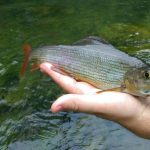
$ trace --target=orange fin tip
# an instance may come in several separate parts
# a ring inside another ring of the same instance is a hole
[[[29,59],[30,55],[31,55],[32,49],[30,45],[29,44],[25,44],[24,47],[24,60],[20,73],[20,77],[23,77],[26,71]]]

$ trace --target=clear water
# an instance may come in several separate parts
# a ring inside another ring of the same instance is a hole
[[[20,80],[18,75],[23,58],[23,53],[22,48],[24,43],[29,42],[33,47],[38,47],[43,45],[58,44],[69,44],[90,35],[94,35],[102,37],[118,48],[131,54],[135,54],[149,64],[150,48],[150,4],[148,0],[127,0],[125,1],[117,0],[45,0],[41,1],[35,0],[28,2],[24,0],[2,0],[0,3],[0,85],[0,150],[7,150],[63,150],[124,150],[128,149],[133,150],[147,150],[150,146],[149,140],[142,139],[134,135],[125,129],[112,122],[100,119],[90,115],[80,113],[64,112],[53,115],[49,109],[52,102],[64,92],[49,78],[45,76],[38,71],[33,73],[27,72],[25,78]],[[139,50],[143,51],[137,52]]]

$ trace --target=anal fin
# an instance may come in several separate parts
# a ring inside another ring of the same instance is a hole
[[[40,67],[41,66],[37,63],[33,63],[31,67],[31,72],[32,72],[39,69]]]

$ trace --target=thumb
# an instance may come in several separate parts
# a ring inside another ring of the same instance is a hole
[[[114,114],[114,115],[119,112],[123,110],[122,109],[120,106],[120,100],[121,98],[123,102],[125,99],[126,98],[122,98],[121,94],[114,92],[104,92],[104,93],[92,95],[71,94],[69,94],[62,96],[56,100],[53,104],[51,108],[52,112],[67,111],[71,110],[74,111],[89,113],[94,114]],[[117,109],[119,108],[120,110]],[[117,97],[116,95],[117,93]],[[119,107],[118,105],[119,103]]]
[[[72,94],[67,94],[65,95],[64,95],[59,98],[52,104],[51,108],[52,112],[57,113],[55,112],[66,111],[73,111],[82,112],[91,113],[95,113],[95,112],[97,108],[96,98],[95,95],[88,95]]]
[[[140,106],[141,104],[133,97],[127,94],[118,92],[104,92],[100,94],[91,95],[71,94],[69,94],[62,96],[55,101],[52,105],[51,107],[51,111],[55,113],[57,112],[64,111],[74,111],[87,113],[94,114],[100,117],[108,119],[113,120],[120,118],[124,118],[133,116],[133,114],[137,114],[138,110],[136,109],[141,107]]]

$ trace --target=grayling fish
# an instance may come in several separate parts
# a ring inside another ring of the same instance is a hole
[[[97,37],[91,36],[76,42],[72,45],[45,46],[38,48],[31,52],[30,46],[25,46],[25,58],[23,66],[21,71],[21,75],[23,75],[27,66],[28,60],[35,61],[39,64],[43,62],[49,62],[55,66],[59,70],[67,73],[71,76],[78,80],[90,83],[92,85],[103,90],[111,90],[124,92],[132,94],[138,96],[145,96],[150,95],[150,67],[142,62],[142,61],[136,58],[132,57],[125,53],[118,50],[108,43]]]

